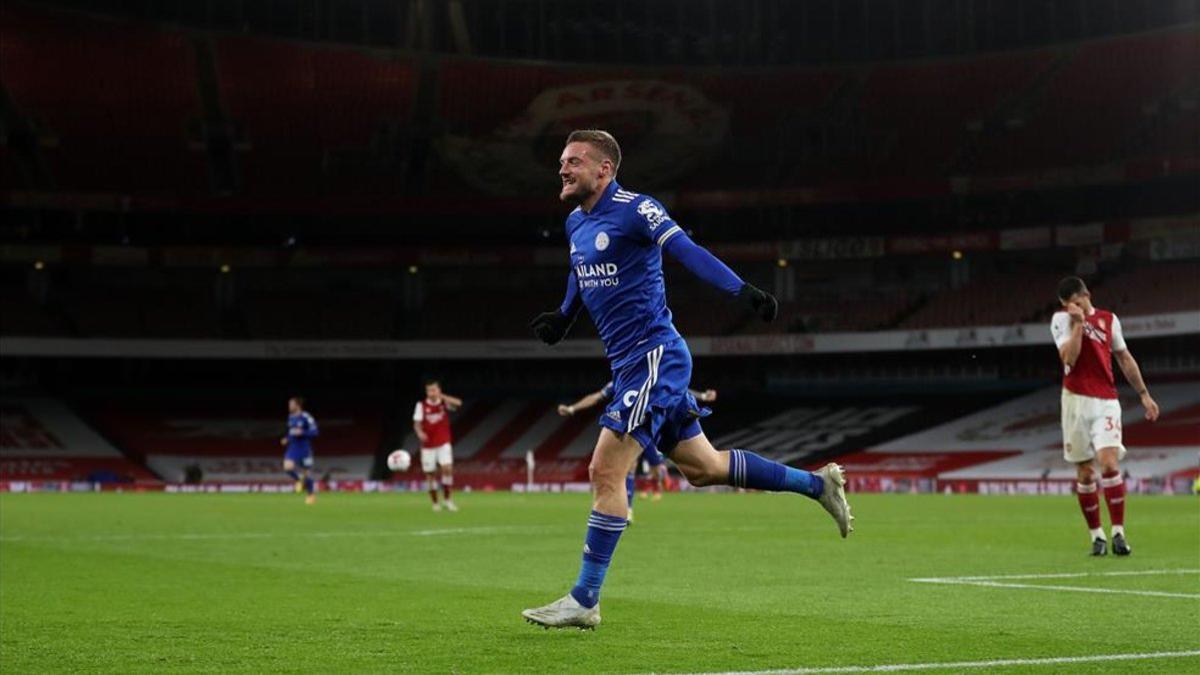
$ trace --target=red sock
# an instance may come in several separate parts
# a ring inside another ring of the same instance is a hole
[[[1086,521],[1089,529],[1094,530],[1101,527],[1099,497],[1096,483],[1091,483],[1085,484],[1081,483],[1077,483],[1077,496]]]
[[[448,484],[443,485],[443,490],[444,496],[446,500],[451,500],[451,486]]]
[[[436,488],[428,490],[431,497],[433,504],[438,504],[438,494]]]
[[[1115,471],[1102,474],[1100,484],[1103,490],[1112,526],[1123,526],[1124,520],[1126,488],[1120,472]]]

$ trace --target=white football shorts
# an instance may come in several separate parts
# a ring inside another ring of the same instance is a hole
[[[1063,389],[1061,399],[1064,458],[1071,463],[1087,462],[1095,458],[1098,448],[1118,447],[1118,460],[1123,459],[1127,450],[1122,442],[1121,408],[1118,399],[1106,399],[1085,396]]]
[[[421,465],[423,473],[434,473],[439,466],[449,466],[453,465],[452,448],[451,444],[447,443],[433,448],[422,448],[420,452]]]

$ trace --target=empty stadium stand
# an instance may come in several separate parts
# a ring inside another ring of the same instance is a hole
[[[235,127],[246,190],[251,193],[299,192],[313,194],[331,191],[353,194],[396,190],[395,167],[403,158],[393,156],[397,149],[386,141],[391,133],[408,122],[416,89],[415,68],[408,60],[386,53],[286,43],[250,37],[223,37],[216,39],[214,49],[221,101]],[[366,166],[371,171],[354,171],[345,167]]]
[[[915,179],[1093,165],[1156,157],[1195,159],[1198,142],[1195,28],[1186,26],[1043,49],[971,57],[849,66],[757,69],[752,78],[736,70],[570,66],[452,57],[431,59],[431,80],[422,88],[416,59],[398,52],[206,33],[5,3],[0,19],[0,76],[18,119],[34,130],[33,158],[45,160],[46,175],[21,169],[15,148],[6,148],[0,162],[11,187],[201,198],[230,190],[243,198],[271,200],[285,194],[310,200],[410,194],[442,199],[484,193],[527,196],[545,181],[564,133],[580,124],[612,128],[628,147],[627,177],[646,189],[683,186],[696,191],[804,186],[848,179]],[[228,186],[209,177],[228,170],[241,177]]]
[[[0,78],[18,114],[28,119],[36,133],[37,148],[48,164],[53,187],[64,190],[204,192],[208,184],[204,154],[191,145],[199,138],[200,103],[195,72],[195,56],[188,34],[132,21],[104,20],[26,7],[19,3],[6,3],[0,13]]]
[[[1013,271],[974,281],[962,286],[933,294],[926,303],[901,322],[901,328],[927,328],[1014,324],[1032,320],[1054,305],[1054,290],[1062,273],[1031,268]]]
[[[1122,315],[1143,315],[1173,312],[1194,311],[1200,306],[1200,263],[1192,261],[1162,262],[1121,271],[1105,278],[1094,291],[1097,303]]]
[[[527,321],[561,302],[563,272],[549,267],[510,268],[487,266],[429,269],[418,276],[351,269],[276,271],[271,275],[250,270],[237,277],[234,290],[218,294],[220,273],[205,269],[92,271],[59,272],[41,297],[27,289],[10,288],[0,295],[0,331],[3,335],[138,338],[349,340],[529,338]],[[967,282],[950,286],[938,261],[925,261],[924,282],[907,287],[894,283],[890,264],[881,264],[875,274],[837,273],[838,265],[809,266],[823,278],[796,282],[793,301],[782,296],[779,320],[769,325],[672,264],[667,271],[669,303],[676,326],[686,336],[757,335],[978,327],[1047,322],[1057,307],[1053,289],[1067,270],[1053,265],[1037,266],[1010,259],[997,269],[982,263]],[[1091,278],[1097,304],[1126,317],[1200,310],[1200,265],[1194,261],[1161,261],[1127,265]],[[745,278],[772,290],[772,263],[738,264]],[[588,317],[580,317],[571,336],[585,339],[596,335]]]
[[[69,407],[56,399],[38,395],[5,395],[0,401],[0,481],[72,481],[94,483],[127,483],[155,481],[156,477],[138,462],[128,458],[115,446],[101,436]]]

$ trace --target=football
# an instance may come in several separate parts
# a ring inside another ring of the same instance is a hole
[[[387,459],[387,465],[390,470],[396,472],[403,472],[408,470],[411,464],[411,456],[409,452],[403,449],[398,449],[390,454]]]

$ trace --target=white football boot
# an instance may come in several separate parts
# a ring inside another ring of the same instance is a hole
[[[569,593],[562,598],[542,607],[523,610],[522,615],[528,622],[550,628],[576,627],[582,629],[594,629],[600,622],[599,604],[589,609],[582,606]]]
[[[458,512],[459,510],[453,500],[446,500],[445,505],[446,510],[452,512]]]
[[[835,463],[830,463],[813,473],[823,479],[824,485],[822,493],[818,500],[824,509],[833,517],[837,524],[842,537],[846,538],[854,529],[852,523],[854,519],[844,491],[845,478],[841,467]]]

